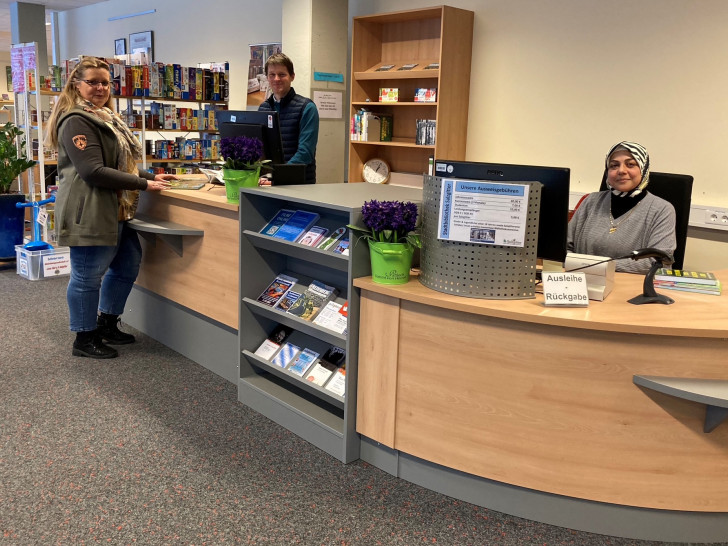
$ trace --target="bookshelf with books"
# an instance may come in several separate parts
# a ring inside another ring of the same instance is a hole
[[[137,133],[146,150],[139,167],[146,170],[149,165],[175,165],[167,169],[176,174],[190,172],[181,165],[217,161],[215,110],[227,109],[228,85],[228,62],[210,63],[196,67],[184,67],[177,64],[153,63],[149,65],[129,64],[117,59],[108,58],[113,86],[112,93],[117,111],[131,129]],[[50,66],[48,77],[42,78],[43,84],[38,91],[33,91],[32,95],[50,99],[43,102],[42,115],[44,121],[50,113],[55,95],[59,95],[70,73],[80,58],[65,60],[61,66]],[[46,165],[56,165],[55,156],[43,147],[42,139],[34,139],[37,160],[39,151],[43,153]],[[151,142],[151,134],[160,137]],[[183,73],[188,75],[186,80],[182,78]],[[157,149],[151,151],[153,144]],[[188,83],[195,79],[195,84]]]
[[[349,463],[359,458],[359,438],[355,430],[359,295],[353,288],[353,279],[371,274],[368,247],[364,242],[347,246],[348,231],[342,235],[340,228],[349,224],[361,224],[361,205],[369,199],[421,201],[421,191],[412,188],[350,184],[319,185],[243,188],[240,201],[240,262],[247,265],[240,270],[239,343],[239,372],[238,397],[241,402],[272,419],[343,462]],[[275,331],[282,326],[292,331],[285,341],[294,346],[296,354],[313,358],[303,368],[293,360],[274,363],[277,348],[266,354],[256,354]],[[336,290],[326,303],[325,291],[314,312],[296,313],[293,305],[283,301],[284,294],[294,292],[301,298],[317,283]],[[330,369],[322,360],[332,348],[345,354],[345,362]],[[312,215],[310,220],[295,224],[295,230],[280,228],[298,211]],[[306,235],[328,231],[315,244],[307,245]],[[343,319],[333,320],[332,315],[343,310],[347,313]]]
[[[389,163],[393,172],[421,174],[427,171],[429,156],[459,160],[465,159],[473,24],[473,12],[447,6],[354,17],[353,22],[350,118],[354,118],[361,109],[388,117],[392,120],[392,139],[388,141],[350,139],[348,182],[362,182],[362,167],[368,160],[377,157]],[[434,120],[436,129],[434,144],[416,144],[418,120]],[[396,90],[396,101],[380,101],[383,89]],[[428,100],[419,100],[426,95]]]

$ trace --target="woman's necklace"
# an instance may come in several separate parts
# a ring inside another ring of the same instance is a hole
[[[611,234],[617,231],[618,227],[629,217],[640,204],[643,201],[639,201],[636,205],[625,214],[622,217],[618,223],[614,224],[614,219],[611,212],[611,206],[610,209],[610,214],[609,218],[610,224],[609,233]]]

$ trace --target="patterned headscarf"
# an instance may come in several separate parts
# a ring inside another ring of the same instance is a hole
[[[610,158],[613,153],[620,150],[625,150],[630,153],[639,166],[641,171],[642,177],[640,183],[632,190],[628,192],[623,192],[610,187],[607,176],[607,185],[615,196],[622,197],[635,197],[641,193],[644,188],[649,184],[649,170],[650,164],[648,152],[643,146],[637,143],[628,141],[623,141],[612,146],[607,155],[605,161],[605,167],[608,172]]]

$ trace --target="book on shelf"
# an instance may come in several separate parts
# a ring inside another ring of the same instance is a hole
[[[320,226],[315,226],[310,229],[299,239],[298,243],[307,246],[316,247],[323,239],[327,235],[329,230]]]
[[[388,71],[392,69],[396,65],[392,64],[383,64],[383,65],[379,67],[374,71]]]
[[[680,270],[674,270],[665,268],[661,268],[656,271],[654,279],[657,281],[664,281],[687,282],[696,284],[717,285],[719,282],[715,275],[711,272]]]
[[[327,302],[326,304],[316,316],[313,320],[314,323],[322,327],[336,332],[340,334],[346,333],[347,329],[347,315],[342,313],[341,310],[345,306],[332,300]]]
[[[380,121],[380,131],[379,140],[383,142],[391,142],[393,137],[393,114],[378,114]]]
[[[437,92],[437,88],[415,88],[414,102],[436,102]]]
[[[399,96],[399,88],[379,88],[379,102],[398,102]]]
[[[278,229],[286,223],[294,213],[294,210],[284,209],[280,209],[276,214],[260,231],[260,233],[265,235],[272,236],[278,231]]]
[[[282,297],[274,307],[286,313],[290,307],[301,297],[301,293],[294,291],[289,289],[287,293]]]
[[[273,235],[273,237],[292,242],[297,242],[319,219],[319,214],[312,212],[297,210]]]
[[[339,254],[345,255],[349,255],[349,242],[350,244],[349,238],[344,238],[336,244],[333,250],[334,253]]]
[[[416,121],[416,126],[415,145],[435,145],[436,137],[436,120],[418,119]]]
[[[329,300],[332,300],[339,291],[335,288],[319,281],[313,280],[306,290],[296,302],[291,305],[287,312],[304,320],[311,321]]]
[[[410,63],[402,65],[400,68],[399,68],[396,70],[402,71],[411,70],[417,66],[418,66],[418,63]]]
[[[272,358],[280,348],[282,343],[291,333],[292,329],[282,325],[278,325],[256,350],[254,354],[269,361]]]
[[[256,301],[272,307],[276,305],[295,284],[297,282],[297,278],[282,274],[277,276],[259,296]]]
[[[308,348],[304,348],[288,368],[288,371],[300,377],[303,377],[315,361],[319,358],[320,354]]]
[[[423,68],[424,70],[435,69],[439,69],[439,62],[432,62],[434,63],[430,63]]]
[[[286,368],[290,364],[300,351],[300,347],[297,346],[289,342],[284,343],[280,349],[273,359],[272,362],[273,364],[282,368]]]
[[[324,388],[342,397],[345,396],[345,386],[346,388],[345,379],[346,372],[345,369],[345,365],[343,365],[334,372],[332,377],[326,384]]]
[[[347,233],[347,229],[344,225],[333,232],[321,242],[318,244],[317,248],[321,250],[329,250]]]
[[[721,295],[722,291],[722,286],[720,282],[714,285],[694,283],[669,281],[662,281],[654,280],[654,288],[659,289],[677,290],[714,295]]]
[[[308,381],[320,386],[324,386],[338,368],[345,363],[346,356],[346,352],[342,347],[331,346],[327,351],[311,368],[311,370],[305,378]]]

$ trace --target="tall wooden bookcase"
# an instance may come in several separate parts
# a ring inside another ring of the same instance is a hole
[[[353,19],[350,116],[362,108],[375,112],[393,115],[393,142],[368,142],[350,141],[348,182],[362,182],[362,165],[370,159],[376,157],[387,160],[393,171],[420,174],[426,172],[430,155],[441,159],[464,160],[466,148],[473,26],[474,12],[446,6],[357,17]],[[437,127],[435,145],[415,145],[416,119],[435,119]],[[415,88],[437,88],[437,102],[414,102]],[[395,103],[378,103],[380,88],[398,88],[399,101]],[[399,70],[403,65],[417,63],[412,70]],[[381,66],[391,64],[395,66],[386,71],[377,71]],[[439,68],[424,68],[438,62]]]

